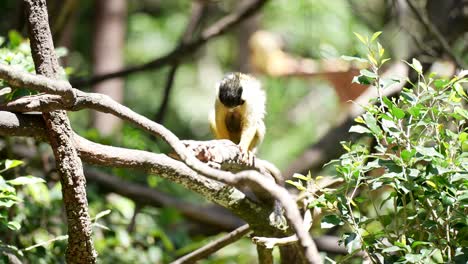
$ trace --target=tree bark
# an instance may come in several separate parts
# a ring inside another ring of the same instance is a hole
[[[67,216],[68,232],[68,244],[66,257],[67,263],[95,263],[97,256],[91,238],[91,225],[88,210],[88,205],[86,195],[85,180],[81,161],[78,156],[72,140],[73,133],[67,116],[64,110],[43,113],[43,115],[50,144],[53,150],[55,158],[57,162],[57,167],[61,180],[64,204]],[[47,77],[58,79],[60,68],[54,51],[54,47],[48,21],[48,14],[45,0],[25,0],[28,29],[32,54],[37,74],[43,75]]]
[[[93,75],[99,75],[104,74],[122,69],[124,64],[123,57],[123,50],[125,42],[127,0],[95,0],[95,27],[93,45]],[[122,103],[124,94],[124,81],[121,77],[115,79],[109,80],[93,85],[93,92],[109,95],[117,102]],[[122,121],[118,118],[109,114],[93,111],[93,125],[102,135],[109,135],[121,126]]]

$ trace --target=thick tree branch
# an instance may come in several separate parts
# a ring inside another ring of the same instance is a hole
[[[23,71],[12,66],[7,65],[0,63],[0,75],[2,79],[7,81],[11,86],[16,87],[27,87],[36,91],[41,92],[59,95],[68,102],[75,102],[75,95],[71,85],[67,81],[57,80],[53,80],[41,75],[27,74]]]
[[[136,113],[124,106],[103,95],[95,94],[87,94],[75,89],[77,96],[82,98],[81,102],[90,108],[104,112],[110,113],[132,123],[154,135],[160,136],[176,153],[187,166],[199,173],[211,179],[233,186],[247,186],[255,190],[261,190],[271,195],[274,199],[279,201],[285,210],[285,214],[292,227],[298,236],[301,247],[309,263],[320,263],[321,259],[314,243],[308,232],[302,225],[302,218],[295,202],[287,191],[283,188],[277,185],[273,180],[258,172],[253,170],[239,172],[235,174],[227,171],[223,171],[211,168],[196,158],[174,134],[163,126],[150,120],[147,118]],[[253,223],[246,220],[255,230],[259,223],[255,220]],[[76,142],[77,147],[81,142]],[[78,98],[77,102],[79,105],[80,101]],[[262,225],[257,227],[264,228]]]
[[[233,243],[248,234],[250,231],[249,225],[246,224],[238,228],[224,236],[221,237],[213,241],[190,253],[170,263],[173,264],[194,263],[198,260],[205,258],[209,256],[220,249],[228,245]]]
[[[172,196],[141,184],[126,181],[116,176],[108,174],[93,168],[86,168],[85,166],[84,170],[86,178],[89,182],[97,184],[106,191],[113,192],[131,199],[140,205],[147,205],[157,207],[171,207],[175,208],[184,216],[188,219],[199,223],[202,225],[209,225],[218,230],[227,231],[232,230],[245,223],[228,210],[218,205],[200,205],[181,200]],[[35,148],[21,144],[15,144],[13,147],[13,154],[21,158],[25,158],[31,160],[35,158],[37,150]],[[55,166],[55,162],[51,159],[49,171]],[[9,124],[12,120],[5,122]],[[31,127],[32,126],[27,125],[23,127]],[[39,134],[46,134],[44,132]],[[33,117],[38,115],[32,115]]]
[[[63,201],[67,217],[68,235],[68,244],[66,252],[66,257],[67,263],[95,263],[97,256],[91,237],[91,224],[88,209],[88,205],[85,186],[86,182],[84,175],[81,161],[71,140],[73,133],[67,116],[65,111],[61,110],[51,112],[43,113],[48,138],[56,160],[62,188]],[[60,68],[55,53],[52,37],[49,26],[46,0],[25,0],[29,39],[36,72],[49,78],[56,79],[59,77],[59,72]],[[59,90],[54,91],[64,95],[64,101],[67,102],[71,99],[73,93],[72,89]]]
[[[74,87],[78,87],[95,84],[101,81],[113,78],[125,76],[133,73],[150,69],[159,68],[175,61],[183,60],[185,56],[194,52],[208,41],[211,39],[219,36],[231,29],[247,18],[257,12],[268,0],[256,0],[250,5],[237,12],[235,12],[224,17],[203,31],[199,37],[175,48],[175,49],[164,56],[153,60],[145,64],[132,66],[122,70],[106,74],[96,76],[86,79],[80,79],[72,80],[71,82]]]
[[[258,226],[262,225],[258,219],[267,219],[271,212],[271,208],[265,207],[257,203],[252,201],[236,188],[228,186],[217,181],[211,180],[198,174],[181,162],[173,159],[163,154],[157,154],[144,151],[120,148],[98,144],[87,140],[75,134],[73,141],[75,142],[76,148],[82,160],[87,163],[101,166],[127,168],[140,170],[155,174],[182,185],[188,189],[192,190],[212,201],[226,208],[243,219],[248,222],[256,222]],[[47,140],[47,135],[44,121],[36,114],[17,114],[9,112],[0,111],[0,135],[7,136],[15,136],[32,137],[42,140]],[[229,146],[229,141],[217,142],[219,146],[219,150],[226,149],[225,154],[216,156],[221,168],[229,168],[229,164],[235,159],[233,154],[229,154],[230,150],[238,149],[232,142]],[[272,228],[262,227],[267,230]],[[206,142],[201,142],[201,144],[206,144]],[[226,143],[223,148],[223,142]]]

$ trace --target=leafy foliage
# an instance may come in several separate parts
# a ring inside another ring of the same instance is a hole
[[[19,203],[22,203],[21,195],[17,193],[17,188],[28,185],[38,183],[44,183],[43,179],[32,176],[22,176],[9,180],[5,180],[2,174],[23,164],[23,162],[19,160],[5,160],[0,163],[3,167],[0,171],[0,231],[4,232],[9,229],[9,232],[19,232],[22,227],[21,226],[22,218],[12,217],[11,213]],[[15,246],[7,244],[0,240],[0,251],[10,251],[22,256],[22,252],[18,250]]]
[[[379,96],[374,104],[363,106],[367,112],[355,120],[357,124],[351,128],[351,132],[369,135],[374,143],[369,145],[364,142],[351,143],[342,143],[347,152],[334,162],[337,175],[344,180],[344,185],[335,191],[331,191],[310,200],[309,206],[321,206],[329,209],[331,213],[322,220],[327,226],[345,225],[349,230],[342,238],[350,253],[363,250],[377,263],[441,263],[467,260],[468,234],[468,146],[467,109],[468,98],[462,86],[468,82],[466,70],[448,80],[437,78],[435,72],[425,76],[420,62],[415,59],[408,64],[417,74],[417,81],[406,80],[410,87],[404,89],[397,98],[382,97],[382,89],[394,81],[380,78],[379,69],[387,60],[383,58],[384,50],[376,40],[380,33],[376,33],[369,39],[357,34],[358,39],[365,44],[368,50],[367,62],[371,65],[370,70],[363,70],[354,80],[362,84],[373,84],[378,90]]]

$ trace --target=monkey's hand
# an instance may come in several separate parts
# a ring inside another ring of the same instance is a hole
[[[255,156],[253,152],[252,152],[247,149],[243,149],[239,144],[240,154],[240,159],[241,161],[246,163],[247,164],[252,164],[254,165],[255,160]]]

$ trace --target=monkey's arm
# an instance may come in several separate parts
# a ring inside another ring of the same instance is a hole
[[[217,100],[216,99],[215,106],[215,110],[210,117],[210,126],[212,130],[213,133],[217,139],[230,139],[229,133],[227,129],[225,121],[227,113],[227,111],[226,107],[222,105],[222,103]]]
[[[239,144],[240,148],[244,151],[251,150],[256,146],[258,142],[253,142],[255,139],[256,134],[258,129],[256,120],[251,120],[251,118],[246,118],[246,120],[243,120],[241,136]]]

